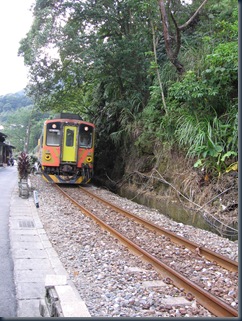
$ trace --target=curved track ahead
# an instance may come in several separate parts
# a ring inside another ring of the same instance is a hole
[[[56,186],[58,189],[86,214],[91,217],[103,228],[111,233],[130,249],[129,250],[135,253],[153,265],[156,270],[165,278],[166,282],[173,284],[180,288],[184,288],[187,294],[187,298],[191,298],[195,297],[200,304],[206,308],[216,316],[221,317],[238,317],[238,312],[236,310],[216,296],[203,289],[202,287],[191,281],[186,277],[163,262],[152,254],[148,252],[112,227],[99,217],[85,208],[63,190],[63,187]],[[142,224],[146,228],[160,234],[164,235],[173,242],[185,247],[201,256],[205,257],[209,260],[231,271],[238,272],[238,262],[231,260],[205,248],[199,246],[193,242],[181,237],[158,226],[133,214],[128,212],[117,206],[81,187],[82,192],[88,194],[93,199],[102,203],[132,220]]]

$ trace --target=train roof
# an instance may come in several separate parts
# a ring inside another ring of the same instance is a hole
[[[55,114],[55,119],[72,119],[79,120],[83,120],[82,117],[77,114],[69,113],[60,113],[56,115]]]
[[[46,124],[51,122],[60,121],[70,121],[72,122],[76,120],[84,123],[89,124],[95,127],[93,123],[86,121],[84,121],[82,117],[77,114],[67,113],[59,113],[61,114],[57,114],[51,119],[49,119],[45,121]]]

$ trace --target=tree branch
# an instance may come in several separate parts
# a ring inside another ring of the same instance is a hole
[[[202,7],[205,5],[208,0],[204,0],[203,2],[196,11],[190,19],[184,24],[178,27],[180,31],[185,29],[194,19],[197,15]]]
[[[209,219],[209,218],[218,223],[223,227],[225,227],[238,234],[238,230],[226,224],[221,221],[216,217],[203,208],[206,205],[219,196],[224,193],[233,188],[233,187],[227,189],[223,192],[213,198],[202,206],[194,202],[188,198],[183,194],[174,186],[163,178],[161,174],[155,169],[154,169],[151,174],[150,176],[143,174],[138,171],[134,171],[133,174],[135,174],[145,178],[148,179],[147,183],[144,185],[148,185],[149,180],[151,179],[155,179],[164,183],[168,185],[175,190],[178,194],[198,208],[198,211],[202,212],[202,215],[211,226],[215,229],[221,234],[223,232],[219,230],[217,226],[212,223]],[[143,185],[142,192],[145,192],[144,186]],[[154,173],[158,174],[159,177],[153,175]],[[133,200],[138,194],[132,199]],[[132,173],[129,175],[132,176]]]
[[[156,47],[155,32],[154,26],[152,20],[151,22],[152,31],[153,45],[153,49],[155,61],[156,67],[156,71],[159,84],[160,87],[162,100],[165,112],[166,112],[167,109],[166,104],[164,92],[159,70],[158,66],[157,51]]]
[[[202,7],[205,5],[208,0],[204,0],[203,2],[189,20],[184,24],[180,26],[178,26],[174,17],[170,9],[169,9],[170,5],[170,1],[168,1],[168,7],[173,22],[175,26],[176,32],[176,46],[174,51],[172,48],[171,39],[169,31],[169,26],[164,0],[158,0],[158,2],[161,14],[163,28],[163,32],[165,43],[166,52],[169,59],[171,63],[175,66],[177,71],[179,74],[183,74],[185,71],[183,64],[178,60],[178,55],[180,50],[181,44],[181,34],[180,32],[186,28],[195,18],[198,14]]]

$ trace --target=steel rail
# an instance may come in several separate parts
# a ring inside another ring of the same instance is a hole
[[[136,244],[128,239],[110,226],[97,217],[97,216],[85,208],[70,196],[63,190],[59,186],[55,185],[60,192],[62,193],[70,200],[84,213],[96,221],[101,227],[109,232],[113,235],[125,245],[134,253],[147,262],[153,265],[154,267],[163,277],[168,278],[168,280],[179,288],[183,288],[187,292],[187,296],[192,296],[196,297],[197,301],[208,310],[216,316],[221,317],[238,317],[238,312],[230,306],[208,292],[194,283],[153,256],[146,251],[141,248]]]
[[[194,242],[186,239],[153,223],[136,215],[125,210],[120,207],[113,204],[109,202],[103,198],[91,192],[84,188],[79,186],[80,189],[87,194],[99,200],[105,204],[111,207],[124,215],[134,219],[148,228],[160,234],[160,235],[164,235],[169,238],[173,242],[184,246],[190,250],[196,252],[200,255],[213,262],[231,271],[238,272],[238,262],[225,257],[204,247],[200,246]]]

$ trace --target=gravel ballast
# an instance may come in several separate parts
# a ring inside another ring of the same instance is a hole
[[[107,232],[103,231],[99,226],[88,217],[83,214],[69,201],[50,184],[46,182],[38,175],[30,175],[32,189],[37,190],[39,197],[39,205],[38,212],[44,228],[61,261],[80,294],[81,298],[85,301],[91,315],[95,317],[193,317],[213,317],[211,313],[202,307],[194,300],[190,301],[186,300],[177,302],[171,298],[186,298],[183,289],[178,289],[171,284],[163,283],[163,279],[151,266],[132,254],[121,244]],[[120,197],[104,189],[92,187],[98,195],[129,211],[182,236],[231,259],[238,260],[238,242],[232,242],[213,233],[175,222],[157,211]],[[231,299],[231,306],[237,305],[236,299],[237,295],[236,290],[231,289],[230,293]],[[214,280],[207,280],[208,283]]]

